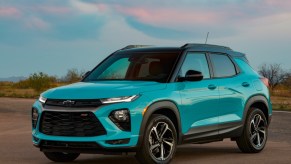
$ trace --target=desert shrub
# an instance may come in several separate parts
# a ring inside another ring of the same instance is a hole
[[[30,85],[30,87],[34,89],[35,91],[39,92],[46,89],[50,88],[52,84],[56,82],[56,78],[52,76],[50,76],[44,73],[40,72],[39,73],[35,73],[31,75],[30,76],[27,80]]]
[[[72,83],[80,81],[82,79],[82,75],[85,73],[81,71],[76,70],[78,69],[72,68],[74,69],[69,69],[64,77],[61,78],[61,82],[70,83]]]
[[[18,82],[16,82],[13,86],[16,88],[20,89],[24,89],[31,88],[31,87],[28,80],[26,79],[27,80],[22,80]]]
[[[21,89],[26,89],[30,88],[34,89],[38,93],[49,88],[54,87],[56,82],[57,82],[57,78],[53,76],[50,76],[42,72],[38,72],[40,73],[34,73],[30,75],[28,79],[20,81],[14,84],[14,87]]]

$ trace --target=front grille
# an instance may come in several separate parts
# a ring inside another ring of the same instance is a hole
[[[92,112],[62,112],[48,111],[44,111],[42,114],[40,124],[40,132],[41,132],[48,135],[59,136],[80,136],[78,137],[87,136],[94,136],[105,135],[106,131],[100,122]]]
[[[98,99],[91,99],[87,100],[83,99],[73,100],[57,99],[47,99],[45,103],[45,105],[52,106],[69,107],[98,107],[102,105],[101,101]]]
[[[59,141],[52,141],[45,140],[41,141],[40,145],[41,147],[50,148],[70,148],[87,149],[96,149],[101,148],[101,146],[95,142],[75,142]]]

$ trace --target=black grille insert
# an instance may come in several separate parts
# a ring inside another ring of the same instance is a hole
[[[48,111],[44,111],[41,116],[40,131],[41,132],[48,135],[61,136],[80,136],[78,137],[87,136],[94,136],[105,135],[106,131],[100,122],[92,112],[62,112]]]
[[[79,100],[73,100],[57,99],[47,99],[45,103],[45,105],[52,106],[69,107],[97,107],[102,105],[101,101],[99,99]]]

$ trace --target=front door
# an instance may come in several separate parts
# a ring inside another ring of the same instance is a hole
[[[203,76],[203,80],[199,81],[186,81],[178,83],[179,87],[182,107],[180,108],[183,124],[182,132],[186,135],[199,135],[195,137],[197,137],[206,133],[210,133],[211,135],[215,135],[219,132],[217,131],[218,117],[218,110],[219,94],[216,79],[211,79],[210,74],[207,58],[205,53],[195,52],[188,52],[178,75],[184,77],[188,70],[193,70],[202,72]]]

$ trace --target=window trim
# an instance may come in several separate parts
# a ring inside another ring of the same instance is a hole
[[[233,59],[230,55],[225,53],[221,53],[217,52],[218,53],[213,52],[206,54],[209,56],[210,64],[211,62],[211,67],[213,75],[212,79],[217,79],[226,78],[230,78],[238,76],[241,72],[239,68],[236,63],[235,63]],[[223,55],[228,57],[232,63],[235,69],[235,74],[230,76],[215,77],[214,69],[214,65],[212,60],[211,59],[211,55]]]

